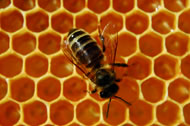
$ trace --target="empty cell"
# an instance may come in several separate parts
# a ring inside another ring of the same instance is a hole
[[[153,32],[150,32],[140,37],[139,43],[140,47],[140,51],[146,55],[153,57],[159,54],[160,52],[161,54],[162,48],[162,37]]]
[[[152,16],[152,28],[156,31],[162,34],[166,34],[170,32],[175,29],[175,15],[172,15],[174,14],[167,11],[161,11],[156,14],[157,15]]]
[[[10,0],[1,0],[0,3],[0,9],[3,8],[5,8],[9,6],[10,4]]]
[[[52,12],[60,8],[60,0],[38,0],[38,5],[45,10],[49,12]]]
[[[28,13],[26,17],[26,22],[27,28],[33,32],[39,32],[43,31],[48,28],[49,25],[48,16],[45,12],[41,11],[37,11],[33,13]]]
[[[9,43],[9,37],[6,33],[2,32],[0,32],[0,54],[8,50],[9,49],[9,45],[10,41]]]
[[[53,24],[51,24],[53,29],[58,32],[62,33],[66,33],[67,32],[72,28],[73,28],[73,19],[72,15],[69,14],[65,12],[61,12],[61,13],[56,14],[52,16],[51,23]]]
[[[64,8],[65,8],[71,12],[74,13],[81,11],[85,6],[85,0],[68,0],[70,1],[66,0],[63,0],[63,4]]]
[[[165,44],[167,45],[165,45],[168,52],[176,56],[181,56],[185,54],[187,52],[188,48],[189,37],[184,34],[180,32],[175,32],[177,33],[174,33],[170,35],[166,38],[166,42]]]
[[[16,34],[12,37],[12,41],[13,49],[17,52],[23,55],[26,55],[30,53],[35,50],[36,46],[36,39],[34,35],[30,33],[26,32],[25,33],[21,32],[23,33]]]
[[[77,28],[81,28],[85,30],[90,33],[96,30],[97,28],[98,23],[98,19],[96,15],[92,13],[88,12],[86,12],[82,14],[76,16],[76,26]]]
[[[142,33],[148,28],[149,22],[148,16],[146,14],[139,11],[136,11],[131,14],[132,15],[127,15],[126,18],[126,23],[125,21],[126,25],[126,28],[130,31],[136,34],[140,34]]]
[[[124,32],[123,31],[120,35],[119,33],[118,40],[118,45],[117,52],[117,56],[125,56],[125,57],[130,55],[134,53],[136,51],[137,47],[137,42],[136,37],[128,33]]]
[[[178,25],[179,29],[183,31],[184,32],[189,34],[190,32],[190,10],[186,10],[188,11],[185,11],[179,15]]]
[[[180,116],[180,110],[178,106],[174,103],[170,101],[167,101],[157,106],[156,111],[156,116],[158,121],[164,125],[171,125],[176,124],[176,123],[178,120]]]
[[[23,78],[18,78],[10,81],[11,89],[11,97],[16,100],[20,102],[23,102],[29,100],[31,97],[32,99],[32,97],[34,93],[34,81],[29,78],[25,77],[21,77]]]
[[[136,102],[132,104],[132,105],[129,109],[129,117],[131,121],[137,125],[144,125],[148,124],[151,120],[152,122],[153,116],[153,107],[149,104],[144,101],[138,100]]]
[[[170,97],[171,98],[176,101],[180,103],[184,102],[186,100],[190,97],[190,81],[186,80],[182,78],[179,78],[173,81],[169,84],[168,93],[168,94]]]
[[[45,122],[47,119],[47,109],[44,103],[43,103],[39,101],[33,101],[30,103],[26,104],[23,106],[24,122],[28,124],[29,125],[39,125],[45,123]]]
[[[108,114],[108,118],[106,118],[106,114],[108,107],[107,109],[108,103],[108,102],[105,103],[103,107],[103,110],[104,120],[111,125],[118,125],[124,121],[125,121],[126,117],[125,118],[126,106],[128,105],[124,104],[120,104],[122,103],[115,100],[112,100],[110,104],[109,112]]]
[[[58,77],[65,77],[71,75],[73,71],[73,66],[69,60],[63,55],[59,55],[57,56],[52,58],[51,61],[51,73]]]
[[[29,57],[27,57],[25,65],[25,69],[27,74],[34,77],[39,77],[43,75],[47,72],[48,68],[48,62],[47,58],[46,58],[43,56],[41,56],[37,54],[33,55]]]
[[[8,89],[7,81],[4,79],[0,77],[0,100],[4,98],[6,96]]]
[[[134,7],[134,0],[113,0],[113,8],[117,11],[123,13],[125,13],[131,11]]]
[[[88,100],[86,100],[81,102],[77,105],[76,112],[76,116],[79,121],[85,125],[92,125],[96,123],[100,118],[100,109],[97,103],[92,102],[94,101]]]
[[[50,117],[51,121],[57,125],[64,125],[72,121],[73,120],[74,112],[74,108],[72,104],[67,101],[61,101],[63,100],[59,101],[58,101],[52,104],[51,103],[50,110]]]
[[[137,84],[136,80],[129,77],[125,77],[121,79],[123,80],[122,81],[118,83],[119,89],[117,94],[116,95],[120,97],[126,101],[132,104],[139,98],[139,91],[140,93],[138,83]],[[124,105],[126,105],[125,102]]]
[[[44,53],[49,55],[57,52],[60,50],[61,40],[61,36],[57,35],[59,34],[48,32],[50,33],[43,34],[39,36],[39,49]]]
[[[186,77],[190,78],[190,66],[189,68],[190,61],[190,55],[187,55],[186,57],[182,59],[181,64],[181,71]]]
[[[119,32],[123,27],[123,20],[122,16],[114,12],[110,12],[105,15],[101,17],[101,23],[100,21],[101,29],[104,29],[107,24],[111,24],[108,26],[108,33],[109,33],[113,34]]]
[[[165,84],[163,81],[162,81],[156,78],[152,77],[153,78],[150,78],[144,81],[141,85],[142,92],[143,96],[147,101],[155,103],[156,102],[158,102],[162,100],[165,93],[164,91],[165,87],[164,88]]]
[[[64,85],[63,88],[63,95],[67,98],[73,101],[77,101],[83,98],[86,94],[84,91],[86,90],[86,85],[85,81],[77,77],[73,77],[71,78],[66,80],[63,85]]]
[[[188,104],[186,104],[183,109],[183,113],[185,121],[187,124],[190,124],[190,103]]]
[[[12,55],[7,55],[3,57],[0,57],[0,73],[5,76],[8,77],[13,77],[17,75],[21,72],[23,66],[23,62],[21,58],[15,55],[10,54]]]
[[[1,109],[0,114],[0,125],[5,126],[10,126],[14,125],[19,121],[20,117],[20,108],[18,104],[14,102],[10,101],[6,101],[5,103],[1,104],[0,105],[0,111]]]
[[[137,2],[138,8],[139,8],[146,12],[153,12],[159,9],[160,7],[160,0],[138,0]]]
[[[48,101],[48,102],[53,100],[57,98],[60,94],[61,89],[61,85],[59,81],[59,80],[56,79],[52,77],[46,77],[48,78],[44,78],[38,82],[37,87],[37,93],[38,97],[39,97],[44,100]]]
[[[180,11],[186,7],[187,0],[164,0],[164,4],[165,8],[166,8],[171,11],[175,12],[179,12]]]
[[[129,59],[128,62],[129,68],[128,66],[128,71],[127,75],[133,77],[137,79],[141,79],[140,80],[145,78],[150,74],[151,68],[151,61],[145,57],[144,56],[136,55],[138,56],[134,56]]]
[[[161,55],[161,56],[156,59],[155,58],[154,66],[154,70],[155,74],[163,79],[168,80],[174,77],[175,77],[176,73],[177,61],[178,60],[168,55]]]
[[[26,11],[33,9],[35,6],[35,0],[13,0],[13,2],[14,6],[15,6],[20,9]]]
[[[109,8],[110,4],[110,1],[108,0],[92,0],[88,1],[88,8],[94,12],[99,14],[105,11]]]
[[[23,15],[17,10],[11,10],[7,11],[3,11],[1,14],[0,21],[0,25],[2,29],[8,32],[14,32],[22,28],[23,24]]]

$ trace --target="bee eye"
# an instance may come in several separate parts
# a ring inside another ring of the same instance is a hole
[[[108,93],[104,91],[101,91],[100,93],[100,97],[103,98],[109,98]]]

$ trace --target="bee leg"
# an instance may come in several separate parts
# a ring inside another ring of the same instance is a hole
[[[113,63],[109,65],[120,67],[128,67],[130,65],[123,63]]]

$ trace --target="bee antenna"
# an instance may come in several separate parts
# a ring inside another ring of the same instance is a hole
[[[108,117],[109,109],[111,101],[111,97],[110,97],[107,108],[106,117],[107,119]]]
[[[112,96],[119,99],[126,103],[126,104],[131,105],[132,105],[132,104],[126,101],[120,97],[118,96]]]

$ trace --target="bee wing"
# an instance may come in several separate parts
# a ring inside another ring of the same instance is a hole
[[[104,38],[105,49],[106,47],[105,52],[105,53],[108,63],[111,64],[115,63],[116,54],[118,45],[118,32],[113,32],[115,28],[115,25],[111,23],[108,23],[104,28],[102,32],[102,35]],[[114,69],[114,67],[112,64],[112,69]]]
[[[63,50],[64,54],[67,59],[73,64],[84,74],[86,75],[84,76],[90,77],[91,73],[92,72],[88,72],[90,71],[82,64],[76,59],[72,53],[72,52],[69,47],[69,45],[67,41],[66,40],[64,44],[63,47],[64,45]]]

